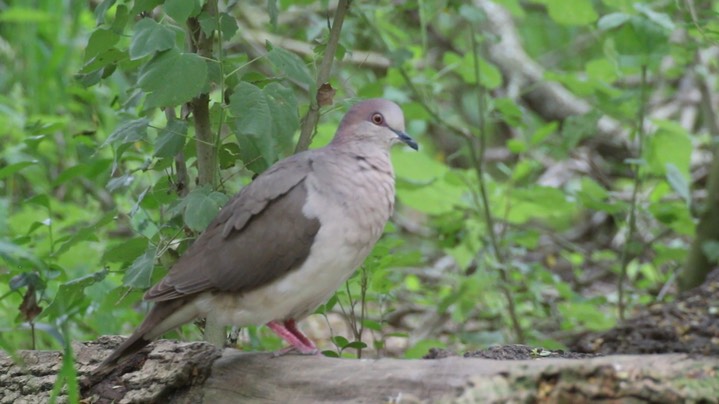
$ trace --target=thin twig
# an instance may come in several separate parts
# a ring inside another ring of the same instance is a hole
[[[628,223],[628,231],[627,238],[621,252],[621,268],[620,275],[617,281],[618,297],[618,312],[620,320],[624,321],[626,308],[625,296],[625,284],[628,265],[631,260],[630,250],[635,236],[636,228],[636,216],[638,196],[641,186],[641,166],[636,164],[633,171],[635,176],[633,186]],[[645,136],[644,125],[645,113],[647,90],[646,92],[647,74],[647,68],[644,64],[641,73],[640,102],[637,113],[637,118],[636,131],[638,139],[638,144],[637,155],[641,158],[643,151],[643,145]]]
[[[480,83],[481,75],[479,65],[479,59],[474,29],[470,29],[475,76],[478,87],[477,93],[481,133],[479,137],[479,151],[477,147],[475,138],[466,140],[469,147],[471,160],[478,178],[479,191],[482,202],[482,210],[494,255],[499,265],[499,273],[501,280],[500,288],[506,300],[509,314],[518,343],[524,343],[525,337],[516,310],[513,298],[509,289],[508,263],[500,246],[496,230],[494,219],[489,202],[488,194],[484,177],[484,153],[489,128],[487,123],[486,90]]]
[[[316,94],[321,85],[328,82],[336,52],[343,22],[351,4],[351,0],[340,0],[336,9],[326,48],[319,69],[317,77],[316,85],[312,92]],[[302,151],[307,150],[313,138],[319,118],[319,105],[315,97],[311,97],[310,106],[302,122],[300,136],[295,151],[296,153]]]

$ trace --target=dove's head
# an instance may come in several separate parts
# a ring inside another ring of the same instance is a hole
[[[417,142],[405,133],[405,125],[403,112],[397,104],[391,101],[377,98],[363,101],[353,106],[346,114],[342,120],[332,143],[337,144],[349,142],[360,142],[382,146],[388,149],[394,144],[402,142],[414,149],[418,149]]]

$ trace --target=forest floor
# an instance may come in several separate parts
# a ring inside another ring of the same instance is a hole
[[[630,354],[685,353],[691,354],[719,356],[719,271],[714,271],[703,285],[681,295],[679,299],[673,302],[652,304],[642,315],[629,319],[611,330],[581,334],[568,344],[570,351],[556,350],[548,350],[522,345],[510,345],[498,346],[462,354],[466,357],[505,360],[518,360],[542,358],[559,358],[574,359],[605,355]],[[436,359],[458,355],[451,351],[440,349],[433,349],[423,358],[428,359]]]

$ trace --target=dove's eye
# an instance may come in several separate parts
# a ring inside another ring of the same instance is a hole
[[[384,117],[379,113],[375,113],[371,116],[371,120],[374,124],[378,125],[382,125],[384,122]]]

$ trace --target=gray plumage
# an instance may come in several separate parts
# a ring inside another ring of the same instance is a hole
[[[182,256],[161,281],[146,293],[145,298],[155,303],[147,317],[134,333],[97,368],[98,373],[106,373],[120,360],[135,352],[166,332],[195,319],[206,317],[214,323],[241,326],[266,324],[301,353],[312,353],[314,346],[295,326],[295,321],[303,318],[328,299],[365,259],[380,236],[394,206],[394,175],[388,151],[394,143],[404,142],[417,150],[417,144],[404,133],[404,118],[400,107],[388,100],[374,99],[362,102],[351,108],[343,119],[332,142],[326,147],[301,153],[278,162],[243,189],[222,209],[206,230]]]

